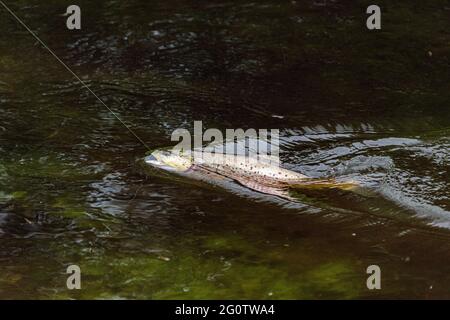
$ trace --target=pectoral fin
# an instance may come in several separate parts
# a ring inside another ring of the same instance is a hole
[[[302,189],[307,188],[311,189],[334,188],[344,190],[348,190],[352,191],[354,189],[360,187],[357,183],[352,181],[346,182],[339,182],[335,180],[331,179],[305,179],[298,183],[290,184],[290,188],[298,189]]]

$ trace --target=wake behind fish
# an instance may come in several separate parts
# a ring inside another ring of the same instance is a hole
[[[418,138],[388,136],[380,137],[376,135],[372,138],[347,129],[345,134],[321,131],[319,135],[311,136],[311,133],[281,140],[289,147],[283,158],[285,162],[289,160],[289,168],[301,171],[307,175],[319,178],[325,176],[334,176],[355,181],[364,189],[370,190],[373,195],[372,199],[361,200],[358,211],[372,213],[405,221],[412,219],[419,220],[429,225],[444,228],[450,228],[450,203],[449,176],[450,146],[447,138],[422,140]],[[345,201],[342,195],[335,195],[334,203],[342,209],[354,207],[349,205],[351,200]],[[321,141],[317,144],[310,144],[313,137]]]

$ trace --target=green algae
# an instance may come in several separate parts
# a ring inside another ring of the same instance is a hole
[[[80,204],[73,194],[69,193],[58,197],[54,201],[52,207],[56,209],[57,214],[65,218],[72,218],[72,219],[85,217],[86,213],[86,210],[82,204]]]
[[[60,275],[55,279],[49,281],[55,285],[52,293],[44,294],[41,298],[64,299],[68,298],[87,299],[115,299],[119,298],[134,299],[150,298],[155,299],[224,299],[228,298],[245,299],[313,299],[343,297],[354,298],[360,294],[364,282],[359,279],[359,267],[344,257],[334,261],[312,256],[312,251],[302,251],[303,259],[310,261],[290,271],[279,259],[273,260],[275,248],[269,250],[253,245],[240,236],[220,235],[216,234],[198,239],[188,239],[184,249],[179,248],[168,255],[159,253],[125,255],[104,250],[102,255],[94,255],[86,253],[73,255],[66,250],[62,251],[56,244],[52,245],[58,261]],[[80,266],[82,274],[82,291],[71,291],[64,289],[65,282],[64,265],[75,264]],[[188,242],[195,242],[198,247],[194,251]],[[254,260],[253,255],[260,256],[260,261]]]

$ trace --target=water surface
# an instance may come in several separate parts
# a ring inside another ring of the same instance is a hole
[[[68,31],[65,27],[66,2],[23,0],[8,4],[151,148],[171,145],[170,134],[178,127],[192,129],[194,120],[202,120],[205,128],[279,128],[282,136],[281,154],[284,167],[315,177],[337,176],[356,180],[375,194],[371,196],[335,192],[303,193],[302,201],[294,203],[237,189],[232,190],[151,176],[137,164],[147,150],[87,91],[2,9],[0,13],[0,239],[0,299],[115,298],[119,299],[218,298],[279,299],[334,298],[449,298],[450,275],[449,102],[450,12],[446,0],[379,2],[384,11],[382,32],[368,32],[365,28],[365,9],[370,3],[366,1],[116,1],[78,1],[82,11],[82,31]],[[75,263],[82,269],[82,291],[66,290],[66,268]],[[373,263],[382,269],[382,291],[366,290],[366,268]]]

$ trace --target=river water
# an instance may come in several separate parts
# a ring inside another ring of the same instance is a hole
[[[82,10],[82,30],[70,31],[65,27],[67,2],[23,0],[6,3],[30,26],[151,149],[171,145],[170,134],[177,128],[192,129],[195,120],[202,121],[205,128],[280,129],[282,166],[318,178],[333,176],[353,179],[365,187],[367,194],[320,190],[301,192],[296,203],[238,188],[230,190],[205,184],[171,180],[149,174],[139,163],[147,151],[127,130],[2,8],[0,23],[0,298],[193,299],[246,298],[253,299],[450,298],[450,190],[449,186],[450,136],[450,12],[447,0],[378,2],[383,9],[383,30],[370,32],[365,27],[367,1],[191,1],[187,0],[153,1],[77,1]],[[81,267],[82,291],[66,289],[66,267],[75,264]],[[367,267],[371,265],[379,265],[382,276],[382,290],[367,290]]]

